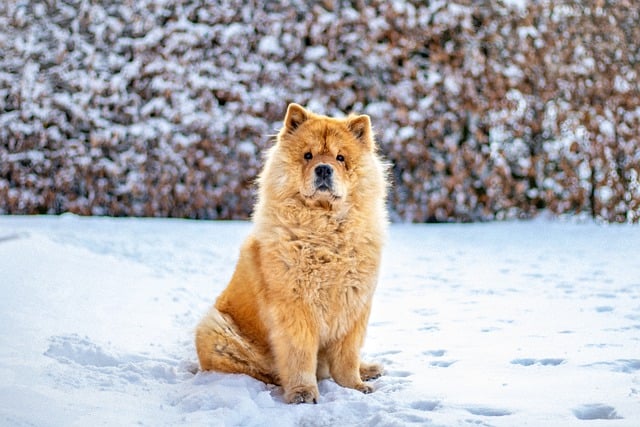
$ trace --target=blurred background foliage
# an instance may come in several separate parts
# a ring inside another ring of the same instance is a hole
[[[393,185],[388,203],[395,221],[470,221],[533,217],[541,211],[589,216],[611,222],[640,222],[640,5],[633,1],[371,1],[326,1],[64,0],[11,0],[0,3],[0,213],[22,214],[71,212],[86,215],[162,216],[219,219],[249,218],[254,198],[254,180],[262,164],[261,152],[272,143],[289,102],[298,102],[321,114],[341,115],[352,111],[371,115],[381,152],[392,163]]]

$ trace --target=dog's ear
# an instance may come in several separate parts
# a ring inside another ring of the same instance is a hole
[[[292,132],[296,129],[310,117],[306,109],[299,105],[300,104],[292,103],[288,107],[284,122],[286,132]]]
[[[360,115],[356,116],[350,116],[348,119],[347,125],[350,131],[358,141],[365,145],[369,150],[373,150],[374,146],[373,136],[373,132],[370,119],[368,115]]]

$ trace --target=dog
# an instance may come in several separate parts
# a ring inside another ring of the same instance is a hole
[[[361,361],[359,353],[364,340],[374,292],[377,284],[381,254],[388,222],[385,204],[388,187],[388,167],[379,155],[369,116],[362,115],[334,118],[316,114],[294,103],[288,106],[283,125],[272,148],[268,150],[264,167],[258,178],[258,197],[253,216],[253,229],[243,245],[231,280],[196,328],[196,347],[201,369],[246,374],[264,382],[281,385],[286,403],[317,403],[319,396],[317,380],[331,378],[341,386],[369,393],[374,389],[365,382],[383,375],[383,366]]]

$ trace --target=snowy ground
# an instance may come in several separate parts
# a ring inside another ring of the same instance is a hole
[[[285,406],[281,390],[244,376],[198,373],[192,337],[192,329],[230,277],[241,241],[250,229],[249,223],[62,217],[0,217],[0,425],[76,426],[95,425],[293,425],[326,426],[477,425],[638,426],[640,421],[640,231],[637,226],[605,226],[547,221],[461,225],[392,225],[364,352],[365,358],[384,363],[388,374],[374,382],[376,390],[371,396],[342,388],[330,381],[321,382],[319,405]]]

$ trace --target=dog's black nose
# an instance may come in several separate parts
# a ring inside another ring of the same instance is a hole
[[[318,165],[315,169],[315,173],[317,177],[318,178],[323,179],[323,180],[331,177],[333,172],[333,170],[330,165],[326,165],[322,164],[324,165]]]

